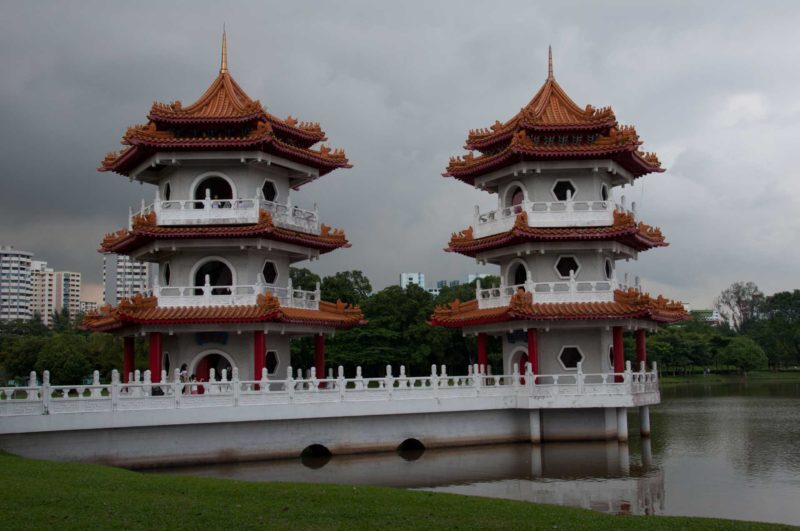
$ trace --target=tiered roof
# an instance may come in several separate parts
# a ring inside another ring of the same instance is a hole
[[[269,212],[261,210],[258,223],[246,225],[178,226],[158,226],[155,211],[145,215],[134,216],[131,229],[124,229],[105,235],[98,252],[125,254],[132,252],[153,241],[175,239],[260,238],[297,244],[317,250],[323,254],[342,247],[351,247],[343,230],[331,228],[323,224],[319,235],[279,227],[275,225]]]
[[[616,290],[613,302],[536,303],[534,295],[529,292],[514,294],[508,306],[480,309],[477,300],[462,303],[457,300],[447,305],[437,306],[430,324],[451,328],[455,328],[516,320],[543,321],[554,321],[640,319],[648,320],[660,323],[670,323],[686,320],[690,318],[682,303],[668,300],[661,296],[654,298],[645,293],[631,289],[627,291]]]
[[[227,68],[226,45],[224,35],[222,63],[218,76],[198,100],[185,108],[179,100],[168,104],[155,102],[148,113],[148,124],[131,126],[122,138],[122,144],[127,146],[120,151],[109,153],[102,162],[99,171],[111,171],[127,175],[145,160],[159,150],[180,151],[211,150],[261,150],[316,169],[323,175],[335,169],[351,167],[343,150],[322,146],[318,149],[312,149],[313,145],[327,139],[318,123],[301,122],[291,116],[282,119],[268,112],[258,100],[252,100],[231,76]]]
[[[641,222],[636,222],[633,213],[616,210],[613,217],[614,221],[611,226],[583,227],[532,227],[528,225],[527,212],[523,211],[517,214],[514,225],[509,231],[477,239],[473,238],[473,228],[469,227],[461,232],[452,234],[447,251],[474,257],[481,252],[528,242],[577,241],[617,241],[639,251],[668,245],[660,229]]]
[[[141,325],[225,324],[230,323],[264,323],[268,322],[324,326],[340,329],[344,329],[365,323],[362,312],[358,306],[352,306],[338,301],[334,303],[320,301],[318,310],[281,307],[279,301],[270,293],[258,296],[256,305],[247,306],[158,307],[156,297],[146,297],[140,294],[119,303],[117,307],[107,305],[97,310],[86,314],[83,324],[85,329],[100,332],[113,331],[128,327]]]
[[[471,151],[465,156],[452,157],[444,175],[451,176],[473,185],[475,177],[521,161],[609,158],[615,161],[636,177],[649,173],[663,171],[656,154],[641,152],[638,147],[642,144],[633,126],[619,126],[611,107],[598,108],[588,105],[582,109],[571,99],[553,77],[552,58],[550,53],[547,80],[531,101],[514,116],[504,123],[497,121],[491,127],[470,131],[464,148]],[[480,152],[477,157],[472,151]]]

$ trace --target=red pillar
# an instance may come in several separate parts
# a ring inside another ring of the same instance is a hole
[[[487,350],[486,333],[479,333],[477,336],[477,345],[478,365],[484,368],[488,366],[488,357]]]
[[[614,372],[619,374],[624,372],[624,353],[623,330],[622,326],[614,326],[613,331],[614,366]],[[622,382],[622,376],[615,376],[615,382]]]
[[[266,336],[263,330],[257,330],[253,332],[254,340],[254,345],[253,356],[254,366],[253,380],[261,380],[262,371],[265,366],[266,340]]]
[[[314,343],[315,347],[314,356],[314,365],[317,379],[322,379],[326,378],[325,371],[325,339],[323,334],[314,335]]]
[[[647,363],[646,340],[646,331],[643,329],[637,329],[635,334],[636,342],[637,362],[637,366],[636,370],[638,371],[641,366],[641,363]]]
[[[135,338],[132,336],[126,336],[123,340],[123,376],[122,380],[124,383],[128,383],[130,374],[135,370]]]
[[[151,381],[154,383],[160,383],[162,364],[162,333],[158,332],[150,332],[149,337],[149,367],[151,374]]]
[[[527,338],[528,360],[531,364],[533,374],[539,374],[538,345],[538,331],[534,327],[527,330]]]

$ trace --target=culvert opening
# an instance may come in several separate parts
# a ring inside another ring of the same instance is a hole
[[[425,450],[425,447],[423,443],[417,439],[413,438],[410,438],[403,441],[397,448],[397,452],[400,457],[407,461],[413,461],[419,459],[423,454]]]
[[[303,465],[309,468],[314,469],[322,468],[330,461],[332,454],[329,449],[322,445],[318,444],[314,444],[306,447],[301,453],[301,461]]]

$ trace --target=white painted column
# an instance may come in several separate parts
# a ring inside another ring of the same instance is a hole
[[[651,433],[650,420],[649,410],[649,406],[642,406],[639,408],[640,426],[640,432],[643,437],[649,437]]]
[[[530,442],[536,444],[540,444],[542,439],[541,426],[541,422],[540,409],[529,411],[530,437]]]
[[[617,434],[619,442],[627,442],[628,440],[627,408],[623,407],[617,409]]]

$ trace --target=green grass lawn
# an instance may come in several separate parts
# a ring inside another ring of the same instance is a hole
[[[466,529],[483,528],[502,529],[525,528],[569,529],[580,528],[613,529],[775,529],[781,526],[723,520],[679,517],[642,517],[606,515],[585,510],[512,501],[386,488],[276,483],[255,483],[208,478],[143,474],[104,466],[36,461],[0,453],[0,525],[1,529],[172,528],[367,529]]]

